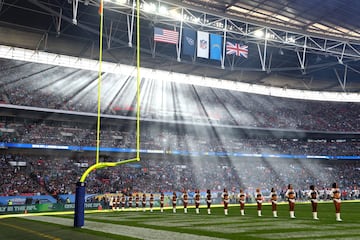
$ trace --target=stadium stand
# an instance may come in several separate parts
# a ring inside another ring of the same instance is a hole
[[[280,98],[205,87],[166,82],[161,85],[155,81],[149,80],[153,86],[153,91],[157,92],[163,88],[168,90],[163,105],[157,103],[157,98],[149,98],[149,102],[141,110],[141,116],[152,119],[176,120],[205,123],[225,124],[234,126],[319,131],[353,132],[360,128],[358,118],[360,116],[359,103],[326,102],[285,99]],[[3,70],[5,77],[1,78],[0,83],[3,89],[2,101],[7,104],[82,112],[97,113],[96,86],[96,73],[83,70],[75,70],[70,68],[49,66],[44,64],[26,63],[19,62],[15,67]],[[123,94],[128,89],[133,87],[134,81],[125,81],[117,82],[118,77],[114,74],[107,74],[102,84],[105,91],[115,85],[119,90],[119,94],[112,99],[102,99],[103,105],[102,112],[106,114],[117,115],[135,116],[135,104],[132,99]],[[81,78],[86,80],[74,85],[73,79]],[[58,78],[49,77],[56,72]],[[24,70],[24,64],[26,68],[26,74],[18,69]],[[65,90],[62,86],[68,86]]]

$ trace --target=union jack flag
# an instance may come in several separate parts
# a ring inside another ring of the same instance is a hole
[[[231,55],[235,54],[237,56],[242,56],[246,58],[248,58],[248,46],[246,45],[241,45],[237,43],[234,44],[230,42],[227,42],[226,47],[226,54]]]

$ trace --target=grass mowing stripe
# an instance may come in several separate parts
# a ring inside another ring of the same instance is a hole
[[[344,233],[340,231],[336,230],[328,231],[330,230],[324,231],[318,230],[320,231],[307,231],[287,233],[283,233],[257,234],[259,233],[252,235],[258,237],[260,237],[258,236],[268,239],[289,239],[289,236],[296,239],[297,238],[314,238],[323,237],[321,238],[327,237],[332,239],[336,239],[343,236]],[[347,234],[355,235],[360,237],[360,233],[358,229],[355,229],[351,230],[347,230],[346,233]]]
[[[0,222],[0,225],[6,226],[7,227],[12,228],[25,232],[41,237],[47,239],[55,240],[59,240],[61,239],[47,234],[45,234],[39,231],[37,231],[27,228],[15,225],[2,222]]]
[[[191,234],[173,232],[164,230],[148,229],[137,227],[127,226],[109,223],[105,223],[88,221],[87,222],[83,229],[88,229],[94,231],[104,232],[112,234],[120,234],[126,236],[147,240],[172,239],[182,239],[205,240],[221,240],[222,238],[209,237]],[[37,216],[29,218],[38,221],[50,222],[61,225],[71,226],[73,223],[70,219],[64,218],[60,218],[44,216]]]
[[[112,234],[115,236],[121,234],[129,237],[132,236],[143,239],[182,239],[191,237],[193,239],[246,239],[258,240],[281,239],[303,240],[314,239],[360,239],[360,231],[357,230],[360,223],[359,214],[360,210],[360,203],[343,201],[342,206],[342,211],[341,216],[344,222],[336,222],[334,208],[332,202],[319,204],[319,213],[320,221],[312,220],[311,207],[310,203],[297,204],[295,208],[296,219],[289,219],[288,205],[284,204],[278,206],[278,214],[279,218],[272,218],[271,206],[267,205],[263,205],[263,216],[258,218],[255,206],[246,206],[246,216],[240,216],[239,210],[239,206],[234,206],[229,208],[229,215],[225,216],[222,207],[216,208],[212,208],[212,215],[207,215],[206,211],[201,211],[198,216],[192,208],[186,215],[180,210],[174,215],[170,210],[163,213],[156,211],[152,213],[148,212],[125,211],[121,212],[104,211],[85,215],[85,227],[92,226],[99,228],[99,226],[107,226],[102,229],[104,236],[109,231],[107,227],[111,228],[122,229],[133,232],[127,235],[122,232]],[[50,221],[53,223],[61,219],[68,220],[68,226],[72,226],[73,220],[73,216],[56,216]],[[92,232],[101,234],[102,232]],[[90,229],[94,231],[98,229]]]

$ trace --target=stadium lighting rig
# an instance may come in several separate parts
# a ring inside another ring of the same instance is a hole
[[[334,64],[339,64],[344,65],[345,72],[342,78],[337,78],[345,93],[346,77],[348,69],[347,64],[344,60],[348,60],[351,62],[360,60],[360,51],[359,53],[360,42],[357,34],[352,31],[342,30],[348,33],[347,37],[338,33],[339,29],[335,30],[317,23],[315,23],[305,31],[299,26],[300,22],[296,19],[291,19],[295,26],[288,27],[289,18],[277,12],[274,17],[280,21],[279,25],[262,22],[257,20],[255,12],[250,18],[244,17],[249,12],[244,8],[240,7],[235,4],[231,4],[226,12],[205,8],[194,1],[158,0],[141,0],[138,5],[136,0],[104,0],[104,10],[127,15],[128,46],[133,48],[133,41],[135,13],[135,8],[139,7],[140,14],[140,18],[150,21],[156,20],[156,23],[166,25],[181,32],[184,26],[190,26],[196,29],[212,32],[216,31],[222,33],[226,39],[230,39],[243,40],[257,48],[261,67],[260,71],[267,72],[271,71],[271,60],[269,60],[269,47],[288,50],[297,56],[298,62],[297,70],[305,75],[307,68],[306,63],[309,57],[309,53],[335,57]],[[69,4],[73,4],[73,23],[77,25],[77,13],[79,2],[85,4],[99,7],[99,0],[68,0]],[[220,64],[222,69],[225,69],[225,62],[223,59]],[[234,63],[230,63],[230,67],[234,68]],[[179,55],[177,59],[180,63],[181,59]],[[109,32],[113,31],[112,25]],[[111,40],[107,43],[110,47]],[[176,51],[180,52],[179,47]]]
[[[302,90],[276,87],[275,87],[238,82],[221,79],[191,75],[141,67],[141,70],[144,76],[152,76],[152,80],[177,82],[183,84],[189,84],[214,88],[225,89],[235,91],[250,93],[280,97],[307,100],[332,101],[341,102],[360,102],[360,93],[335,92]],[[94,60],[45,52],[0,45],[0,57],[7,59],[11,59],[53,65],[94,71],[98,68],[99,61]],[[110,73],[119,74],[136,77],[136,66],[106,62],[102,62],[102,66],[103,72]]]

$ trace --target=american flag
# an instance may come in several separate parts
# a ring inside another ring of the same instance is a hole
[[[159,42],[161,42],[173,44],[178,44],[178,40],[179,36],[177,31],[168,30],[160,28],[155,27],[154,30],[154,41]]]
[[[248,58],[248,46],[246,45],[241,45],[237,43],[234,44],[230,42],[227,42],[226,47],[226,54],[230,55],[235,54],[237,56],[242,56],[246,58]]]

